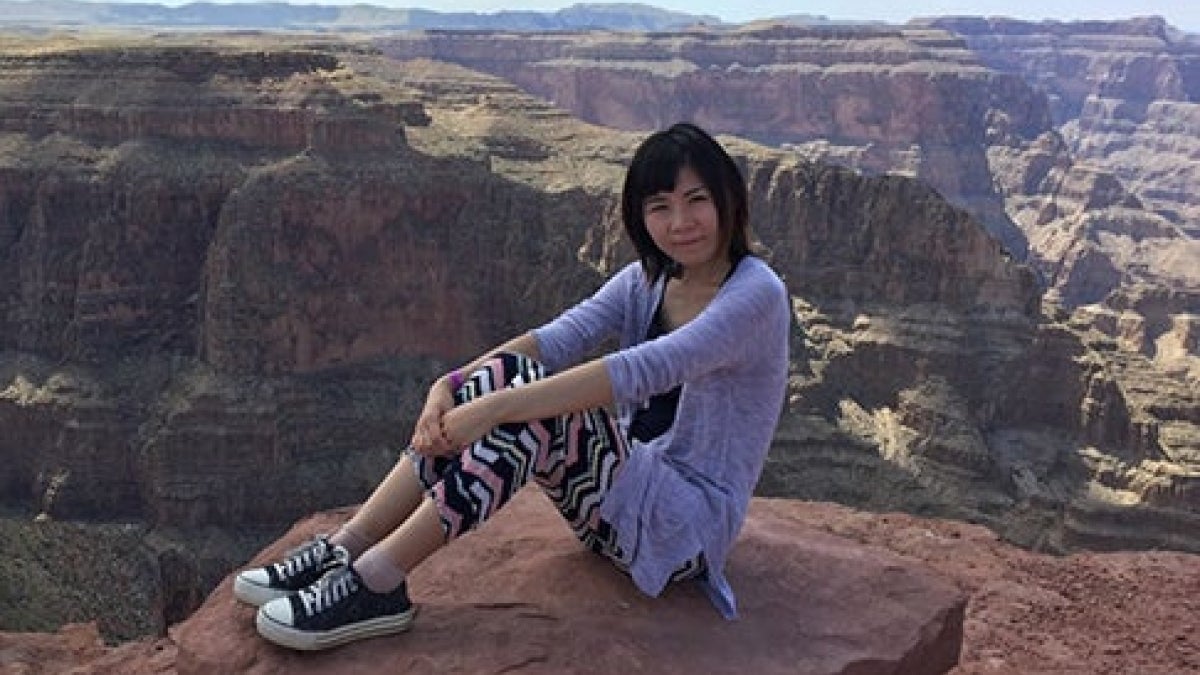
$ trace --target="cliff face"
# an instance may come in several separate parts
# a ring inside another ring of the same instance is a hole
[[[17,51],[4,55],[0,89],[0,133],[4,140],[0,193],[4,198],[4,224],[0,231],[0,295],[4,308],[0,347],[36,352],[52,358],[85,359],[127,350],[140,339],[154,339],[147,349],[195,353],[202,273],[221,209],[230,194],[248,179],[248,169],[265,166],[304,149],[336,148],[343,153],[391,149],[403,144],[403,121],[420,122],[424,113],[417,101],[360,101],[352,91],[338,92],[337,60],[332,55],[301,51],[223,53],[200,48],[176,49],[144,46],[129,51],[82,48],[43,53]]]
[[[361,499],[394,460],[431,378],[477,351],[555,314],[630,258],[617,221],[616,191],[637,135],[588,126],[494,76],[433,60],[393,61],[359,45],[274,43],[270,50],[231,42],[109,49],[72,44],[7,52],[27,69],[0,89],[14,110],[44,109],[45,127],[17,127],[0,137],[5,185],[0,206],[0,424],[0,493],[5,508],[29,518],[125,520],[149,561],[147,606],[155,627],[184,618],[215,582],[282,527],[304,513]],[[971,217],[916,181],[901,176],[871,177],[726,136],[750,183],[756,228],[793,295],[796,318],[791,398],[760,489],[764,494],[841,501],[857,506],[973,518],[1024,544],[1048,548],[1149,546],[1196,550],[1200,406],[1194,390],[1084,320],[1041,316],[1036,279]],[[141,109],[138,126],[63,127],[65,110],[92,105],[98,120]],[[1165,313],[1146,324],[1166,353],[1194,350],[1194,326],[1176,321],[1168,333],[1155,333]],[[178,124],[189,91],[197,109],[224,108],[229,125]],[[198,74],[145,65],[205,61],[217,53],[219,65]],[[113,618],[101,627],[109,635],[131,635],[146,628]],[[104,104],[69,98],[88,77]],[[1137,328],[1114,316],[1112,334],[1134,338]],[[13,582],[46,598],[66,591]],[[1131,314],[1155,301],[1130,297]],[[13,557],[36,560],[36,542]],[[263,141],[252,140],[263,124],[273,128]],[[120,582],[102,591],[123,598]]]
[[[1200,309],[1200,243],[1200,199],[1195,188],[1200,180],[1200,48],[1194,37],[1181,35],[1159,19],[1146,18],[1120,22],[1032,23],[1000,19],[941,19],[931,24],[959,34],[982,62],[997,70],[1020,75],[1048,96],[1057,129],[1031,145],[1006,143],[990,149],[991,163],[1010,215],[1029,240],[1034,262],[1043,272],[1058,302],[1068,307],[1099,303],[1116,312],[1145,310],[1144,321],[1152,325],[1136,351],[1179,367],[1177,355],[1155,349],[1155,342],[1167,338],[1172,322],[1185,322]],[[1199,371],[1194,361],[1188,366],[1194,378]]]
[[[146,582],[160,622],[179,620],[263,532],[319,505],[332,506],[366,493],[393,459],[432,375],[550,313],[594,286],[599,274],[571,258],[564,244],[586,228],[598,199],[580,188],[551,193],[493,173],[479,157],[437,157],[405,146],[405,127],[429,123],[417,94],[352,71],[337,53],[295,45],[148,45],[135,42],[115,49],[75,44],[9,50],[0,93],[2,189],[0,228],[0,450],[0,491],[5,509],[54,519],[119,520],[168,534],[142,543],[159,572]],[[205,554],[183,550],[181,542],[207,540],[212,526],[239,529]],[[115,615],[102,627],[108,635],[135,635],[146,626]],[[515,290],[495,297],[496,286]]]
[[[1018,73],[1047,93],[1055,123],[1062,124],[1079,117],[1090,98],[1101,97],[1144,103],[1159,101],[1200,102],[1200,46],[1193,37],[1180,34],[1159,17],[1145,17],[1119,21],[1031,22],[1002,18],[950,17],[927,21],[929,25],[948,30],[960,36],[985,64],[1005,72]]]
[[[762,232],[794,292],[799,328],[792,405],[779,433],[760,492],[869,505],[875,508],[945,513],[991,526],[1016,542],[1045,549],[1116,548],[1159,538],[1193,551],[1200,543],[1181,531],[1193,530],[1197,519],[1200,398],[1178,373],[1161,370],[1079,318],[1067,326],[1041,318],[1033,276],[1004,256],[997,242],[926,188],[896,177],[867,182],[835,169],[763,162],[750,172],[757,214],[769,214],[766,223],[790,223],[787,233]]]
[[[398,58],[437,58],[498,75],[588,121],[622,129],[649,130],[683,118],[794,153],[872,173],[890,173],[918,178],[983,222],[1012,255],[1033,265],[1051,292],[1050,301],[1068,309],[1101,302],[1121,304],[1118,296],[1166,287],[1175,293],[1174,313],[1186,316],[1200,308],[1200,247],[1196,243],[1198,181],[1195,102],[1200,80],[1196,43],[1154,18],[1122,22],[1036,23],[960,18],[896,27],[751,26],[729,31],[696,30],[632,36],[607,33],[531,34],[430,32],[380,40],[382,50]],[[1200,374],[1200,360],[1188,367]]]
[[[961,41],[938,29],[770,26],[722,32],[699,31],[634,35],[605,33],[559,34],[518,34],[431,32],[378,40],[383,52],[398,59],[425,58],[444,60],[500,76],[589,122],[626,130],[652,130],[686,118],[713,130],[791,149],[803,157],[828,159],[866,172],[898,172],[931,184],[953,202],[970,206],[1015,251],[1024,254],[1024,243],[1014,236],[989,179],[985,148],[1001,119],[1004,133],[1031,139],[1051,125],[1046,101],[1017,77],[982,67]]]
[[[252,610],[233,600],[229,582],[221,582],[197,612],[162,636],[106,647],[93,624],[72,624],[53,634],[0,634],[0,649],[13,672],[131,673],[287,672],[356,673],[388,665],[410,673],[485,672],[502,667],[558,672],[618,672],[634,663],[659,672],[743,673],[749,663],[755,673],[1005,673],[1057,672],[1182,674],[1200,668],[1200,644],[1193,629],[1200,590],[1196,555],[1158,551],[1048,556],[1012,547],[982,527],[949,520],[864,512],[826,503],[755,499],[729,575],[738,593],[742,617],[736,624],[720,621],[696,587],[685,584],[654,600],[640,595],[625,577],[572,541],[556,513],[536,493],[524,492],[486,528],[440,553],[411,577],[410,588],[421,609],[410,633],[365,641],[314,657],[273,648],[254,634]],[[254,559],[266,561],[309,534],[334,528],[350,514],[347,509],[308,516]]]

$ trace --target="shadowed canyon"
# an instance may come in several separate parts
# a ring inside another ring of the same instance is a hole
[[[153,673],[219,615],[197,611],[221,581],[304,517],[362,501],[402,448],[430,380],[491,345],[557,314],[631,258],[618,218],[624,162],[645,132],[687,118],[718,132],[748,178],[755,231],[791,292],[795,317],[789,399],[759,486],[757,532],[766,551],[777,518],[924,560],[968,594],[961,672],[1033,672],[1031,663],[1090,672],[1178,672],[1200,665],[1193,604],[1200,539],[1200,114],[1200,42],[1155,19],[1061,25],[960,18],[889,27],[768,24],[639,32],[431,31],[343,37],[315,34],[73,33],[0,37],[0,538],[0,630],[39,631],[96,621],[76,653],[117,668]],[[1063,606],[1017,592],[1037,577],[1046,589],[1084,569],[1086,579],[1126,579],[1171,634],[1109,652],[1123,628],[1073,614],[1061,629],[1103,636],[1077,647],[1028,647],[1028,635],[998,629],[1022,607]],[[929,538],[986,568],[1028,574],[1000,589],[978,571],[939,560]],[[112,650],[96,643],[166,635],[173,635]],[[213,664],[188,651],[196,673]]]

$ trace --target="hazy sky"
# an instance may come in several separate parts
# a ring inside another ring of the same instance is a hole
[[[1056,19],[1061,20],[1127,18],[1131,16],[1161,15],[1176,27],[1200,33],[1200,0],[1039,0],[1019,2],[1012,0],[791,0],[741,1],[719,0],[654,0],[645,4],[692,13],[714,15],[730,22],[786,14],[807,14],[822,15],[831,19],[878,20],[901,23],[915,16],[959,15],[1007,16],[1028,19]],[[312,4],[335,5],[366,4],[403,8],[424,8],[445,11],[495,11],[501,9],[556,10],[575,3],[569,1],[541,0],[342,0],[288,0],[293,4]],[[188,4],[188,0],[157,0],[159,4],[175,6]],[[114,0],[125,2],[155,2],[155,0]],[[217,0],[223,4],[233,4],[234,0]]]

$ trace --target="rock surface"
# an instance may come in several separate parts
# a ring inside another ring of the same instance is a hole
[[[1197,124],[1200,48],[1193,36],[1182,35],[1158,19],[1037,23],[965,17],[927,20],[903,26],[845,26],[751,25],[727,31],[696,29],[640,35],[599,32],[577,34],[433,31],[379,39],[383,51],[398,58],[433,58],[496,74],[587,121],[619,129],[650,130],[681,118],[795,153],[873,173],[893,173],[917,178],[982,221],[1016,258],[1034,263],[1057,302],[1069,308],[1098,302],[1141,285],[1172,289],[1188,298],[1182,313],[1200,311],[1200,268]]]
[[[1171,291],[1176,297],[1173,313],[1185,316],[1200,311],[1200,198],[1195,187],[1200,180],[1200,43],[1192,36],[1179,33],[1159,18],[1148,17],[1128,20],[1032,23],[1007,19],[947,18],[928,22],[961,36],[984,65],[1019,76],[1047,95],[1056,130],[1029,145],[1005,141],[988,150],[995,173],[1006,196],[1006,211],[1027,236],[1035,259],[1059,301],[1069,308],[1093,303],[1123,304],[1120,295],[1140,295],[1145,287]],[[1023,148],[1020,177],[1009,177],[1015,146]],[[1153,356],[1153,348],[1139,350]]]
[[[6,44],[15,65],[0,91],[13,128],[0,136],[4,202],[0,212],[0,373],[0,496],[16,530],[0,568],[12,598],[0,611],[35,603],[78,610],[32,625],[28,613],[4,617],[5,625],[44,629],[96,617],[105,636],[121,638],[181,621],[229,570],[302,514],[362,498],[390,465],[431,378],[480,349],[555,313],[630,258],[617,223],[615,193],[636,135],[591,127],[495,76],[428,59],[392,62],[362,43],[266,41],[260,36],[158,44]],[[1153,288],[1087,316],[1040,312],[1036,280],[967,214],[910,178],[868,176],[724,136],[749,177],[757,230],[792,292],[796,318],[791,396],[760,489],[763,495],[839,501],[856,507],[970,519],[1024,545],[1049,551],[1136,547],[1200,550],[1200,392],[1187,377],[1196,331],[1181,311],[1188,297]],[[63,557],[101,561],[82,601],[38,545],[58,522],[90,519],[129,525],[127,550],[138,564],[109,566],[105,531],[82,524]],[[102,608],[136,598],[149,619],[123,623]],[[111,108],[137,109],[128,126],[112,125]],[[70,126],[75,105],[104,124]],[[141,49],[174,66],[155,70]],[[176,108],[195,96],[196,118]],[[1097,195],[1120,196],[1097,177]],[[255,142],[262,125],[280,128]],[[1082,178],[1070,194],[1090,194]],[[287,478],[264,483],[264,470]]]
[[[894,172],[914,177],[932,186],[953,202],[974,207],[976,215],[1001,235],[1010,227],[988,177],[986,149],[993,119],[1005,119],[1005,133],[1029,140],[1051,126],[1045,100],[1017,76],[984,68],[962,42],[943,30],[878,26],[840,26],[752,25],[733,31],[688,30],[647,35],[600,32],[577,34],[427,32],[378,39],[383,52],[399,59],[432,58],[497,75],[591,123],[626,130],[652,130],[685,118],[714,130],[872,173]],[[1023,256],[1023,244],[1009,236],[1005,243]]]
[[[486,528],[443,550],[413,576],[414,596],[424,605],[414,629],[406,635],[372,640],[318,655],[300,656],[266,645],[252,633],[252,611],[235,603],[226,580],[195,615],[172,628],[169,637],[104,647],[94,626],[71,626],[54,635],[0,634],[0,672],[27,675],[44,673],[297,672],[354,672],[354,667],[407,664],[413,672],[502,672],[506,666],[533,672],[574,672],[572,668],[588,663],[582,672],[614,672],[639,668],[662,672],[746,672],[745,663],[754,663],[754,672],[924,672],[921,662],[896,665],[898,651],[953,643],[953,634],[914,633],[913,626],[953,627],[962,596],[967,598],[959,664],[948,671],[954,675],[1056,673],[1176,675],[1200,669],[1198,555],[1163,552],[1090,554],[1054,557],[1018,550],[982,527],[897,514],[872,515],[832,504],[756,499],[730,570],[742,604],[742,621],[722,622],[695,589],[681,585],[655,601],[639,595],[624,577],[576,546],[554,512],[537,494],[526,492]],[[255,559],[261,561],[311,532],[327,529],[349,516],[340,509],[307,518]],[[845,657],[869,645],[886,646],[883,662],[863,662],[838,670]],[[870,625],[909,629],[865,636]],[[757,648],[751,653],[733,653],[734,639]],[[694,670],[674,669],[704,659]],[[869,604],[857,615],[856,602]],[[928,587],[930,596],[912,593]],[[763,627],[769,617],[783,618]]]
[[[485,528],[445,549],[411,575],[412,596],[422,609],[413,630],[406,636],[363,643],[314,660],[265,644],[254,635],[251,609],[236,605],[229,582],[223,583],[193,617],[172,630],[180,672],[353,672],[367,663],[383,663],[400,672],[500,672],[524,669],[550,673],[617,672],[625,669],[667,672],[942,673],[955,663],[960,645],[964,599],[956,588],[909,561],[797,526],[783,514],[755,511],[727,571],[739,595],[740,621],[723,621],[694,583],[677,587],[658,600],[643,597],[622,573],[578,545],[551,505],[536,490],[527,490]],[[345,515],[306,520],[256,560],[267,560],[312,534],[338,524]]]

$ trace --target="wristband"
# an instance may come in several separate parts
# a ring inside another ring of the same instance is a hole
[[[456,369],[450,372],[448,375],[452,393],[458,391],[464,383],[464,379],[460,371]]]

